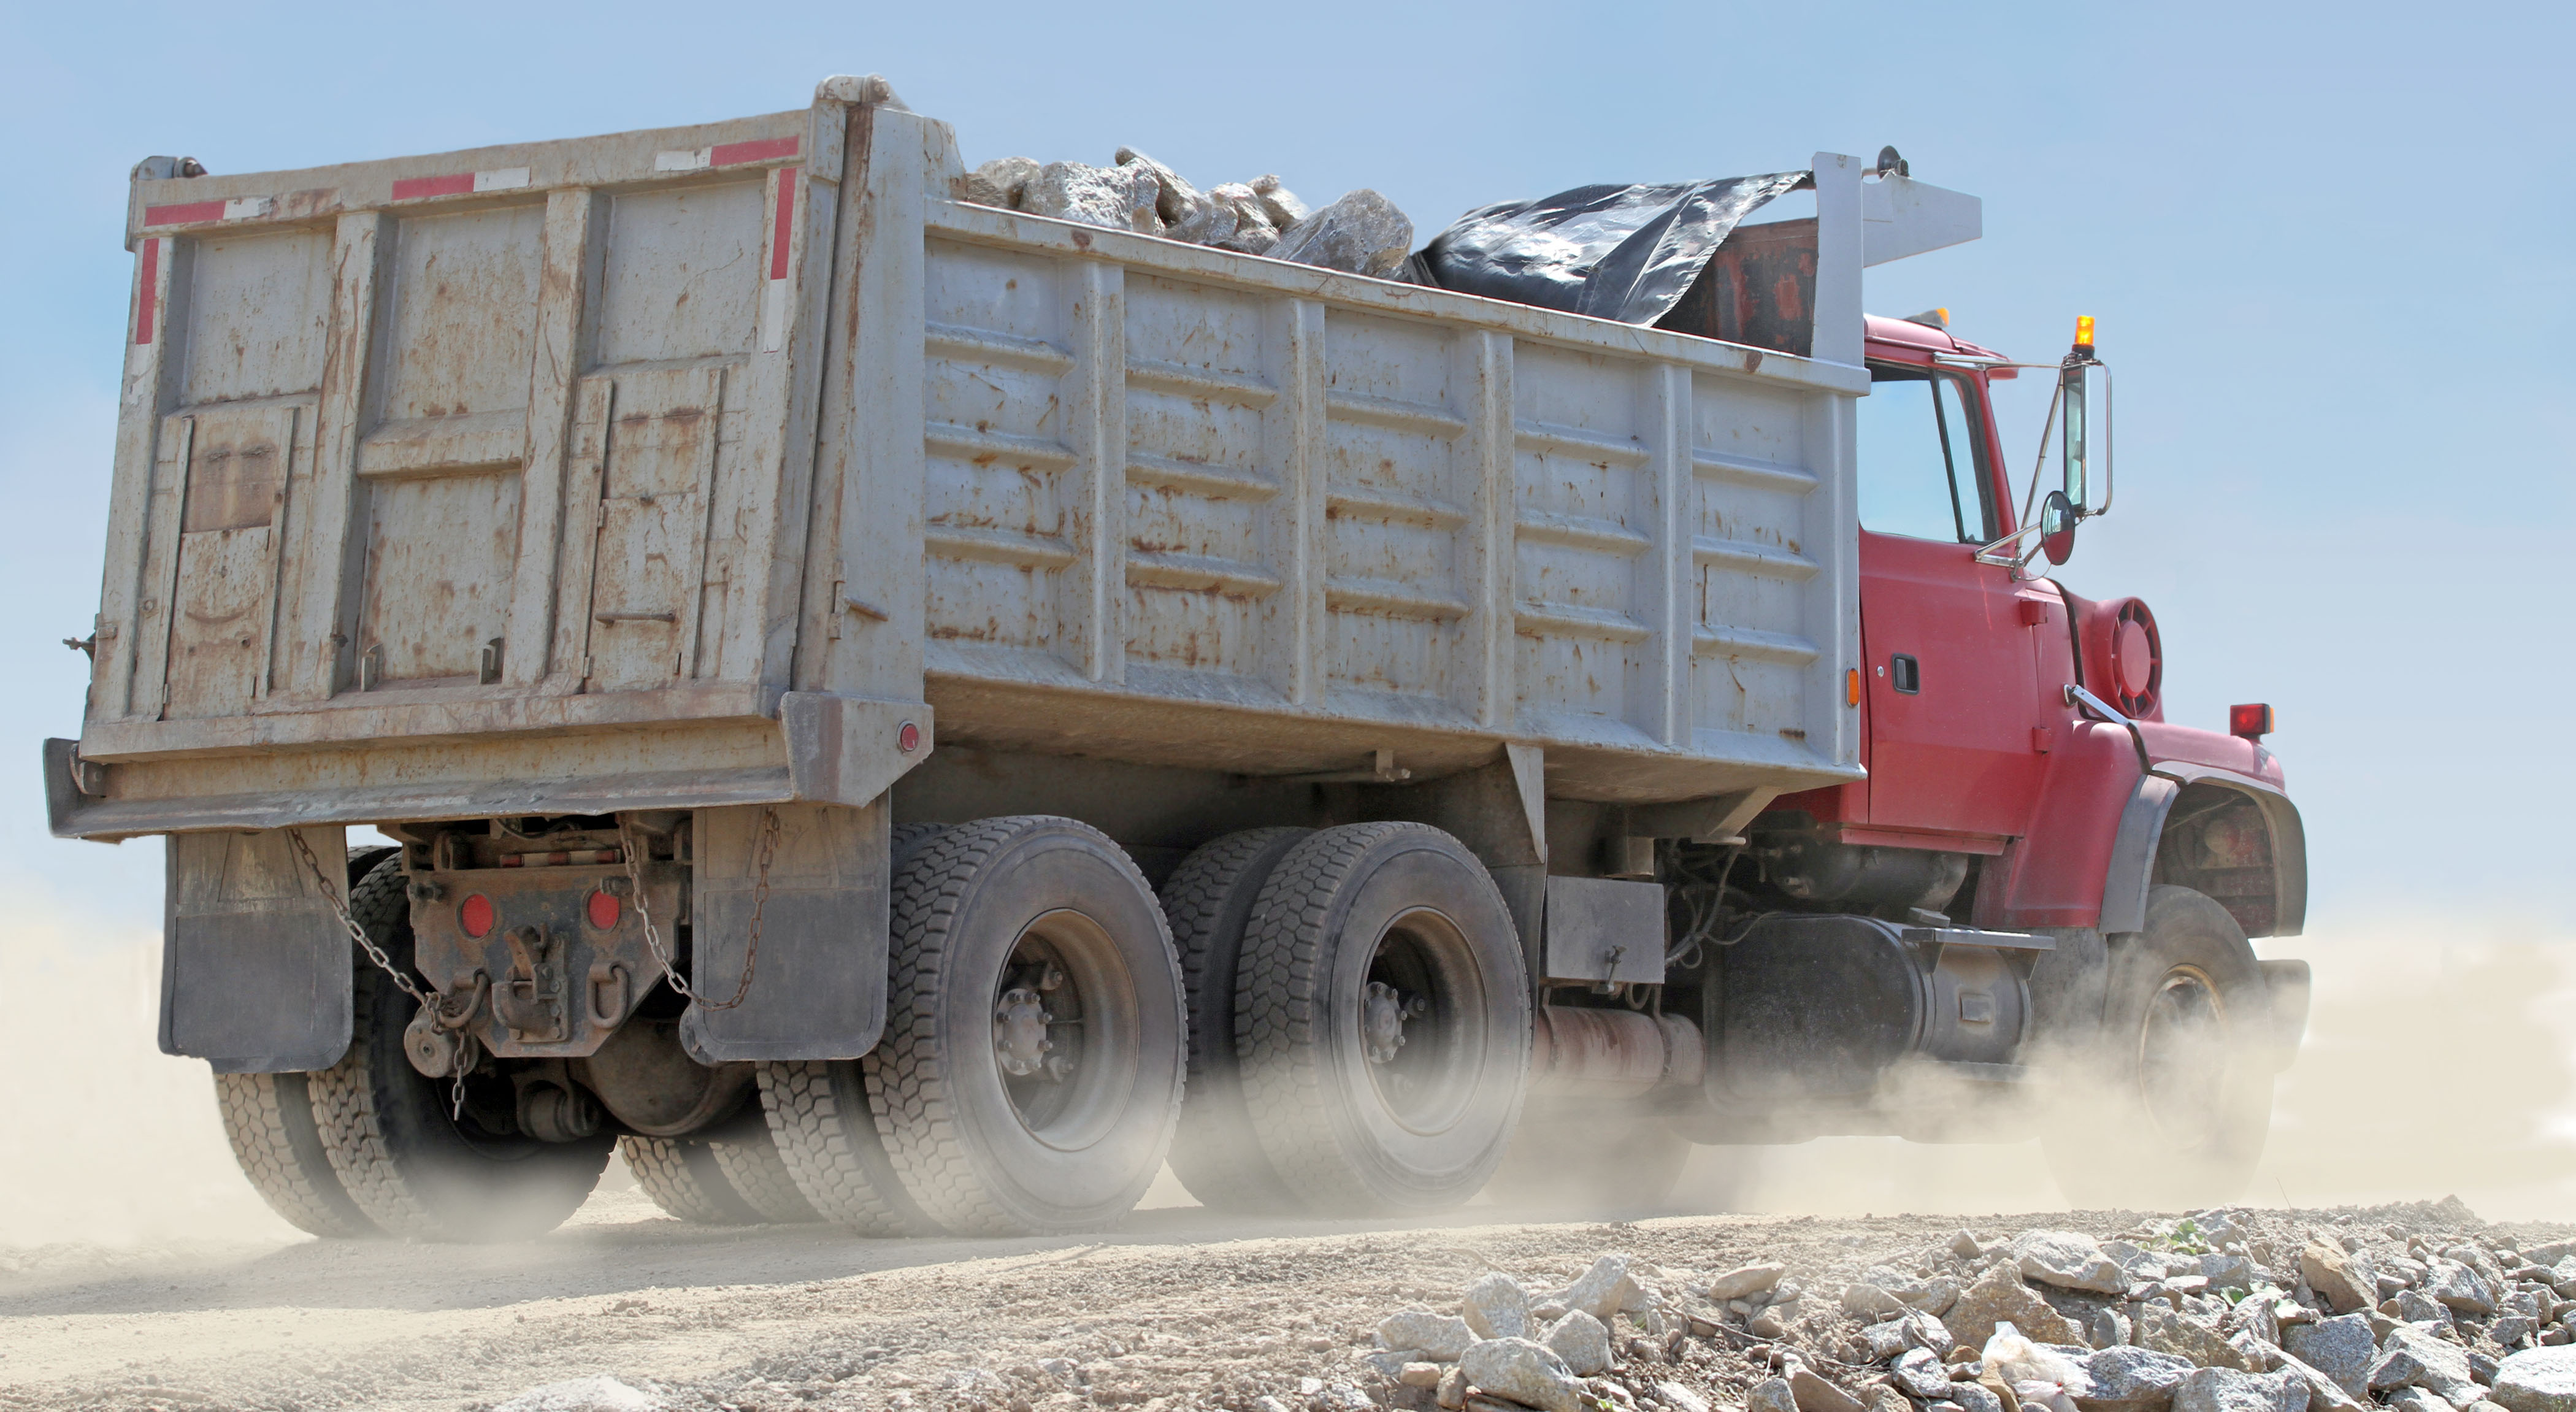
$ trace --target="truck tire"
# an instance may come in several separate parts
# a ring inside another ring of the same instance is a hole
[[[802,1194],[766,1126],[735,1136],[714,1137],[705,1141],[733,1192],[756,1213],[758,1221],[775,1224],[802,1224],[818,1222],[822,1217]]]
[[[2070,1080],[2042,1126],[2043,1147],[2064,1194],[2078,1206],[2159,1209],[2203,1206],[2234,1200],[2248,1184],[2264,1147],[2274,1088],[2268,994],[2253,952],[2237,922],[2220,904],[2189,888],[2158,884],[2149,893],[2144,931],[2110,938],[2103,1027],[2062,1068]]]
[[[1525,1117],[1487,1189],[1500,1205],[1574,1217],[1628,1216],[1655,1210],[1666,1205],[1692,1151],[1692,1144],[1655,1115],[1611,1110],[1597,1116],[1556,1115]]]
[[[949,1232],[964,1235],[1054,1234],[1103,1228],[1130,1211],[1164,1163],[1178,1116],[1184,1083],[1186,1028],[1181,971],[1160,906],[1129,855],[1096,828],[1057,816],[1012,816],[955,826],[913,856],[895,879],[887,1033],[860,1063],[889,1158],[914,1203]]]
[[[733,1189],[709,1145],[688,1138],[660,1138],[630,1135],[619,1138],[619,1151],[643,1191],[663,1211],[679,1220],[706,1225],[744,1225],[758,1223],[763,1217]]]
[[[466,1114],[454,1117],[448,1081],[423,1077],[404,1056],[403,1035],[414,1005],[386,974],[362,957],[357,965],[351,1046],[338,1065],[310,1076],[314,1113],[326,1153],[350,1198],[371,1221],[389,1233],[429,1241],[499,1241],[529,1238],[559,1226],[589,1196],[615,1143],[607,1131],[578,1142],[549,1144],[518,1135],[510,1121],[489,1116],[516,1108],[506,1077],[469,1078]],[[411,948],[405,881],[398,857],[377,865],[350,893],[351,913],[398,965],[408,965]]]
[[[1161,899],[1181,965],[1188,1010],[1188,1043],[1185,1097],[1169,1160],[1176,1177],[1205,1207],[1248,1214],[1296,1211],[1300,1205],[1264,1155],[1244,1101],[1236,1048],[1236,987],[1244,930],[1261,889],[1279,860],[1312,830],[1278,826],[1229,834],[1194,850],[1164,883]]]
[[[925,1236],[943,1233],[903,1188],[885,1149],[858,1060],[768,1062],[756,1066],[762,1107],[783,1170],[814,1215],[865,1237]],[[911,858],[948,828],[942,823],[914,823],[895,825],[890,842],[892,871],[899,876]]]
[[[1529,987],[1516,929],[1495,885],[1478,860],[1448,833],[1416,823],[1369,823],[1326,829],[1297,844],[1270,874],[1247,927],[1237,990],[1238,1049],[1248,1110],[1270,1164],[1304,1205],[1319,1214],[1403,1214],[1453,1207],[1474,1195],[1493,1176],[1517,1124],[1527,1084],[1531,1020]]]
[[[384,1233],[351,1200],[325,1152],[314,1116],[306,1073],[215,1074],[219,1110],[226,1136],[242,1170],[264,1201],[282,1218],[310,1234],[327,1238],[381,1237]]]

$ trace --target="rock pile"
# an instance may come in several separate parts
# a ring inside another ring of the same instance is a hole
[[[1373,1402],[1428,1412],[1976,1412],[2518,1412],[2576,1412],[2576,1241],[2520,1247],[2505,1233],[2463,1236],[2354,1224],[2299,1227],[2278,1216],[2216,1210],[2141,1226],[2107,1241],[2071,1231],[2029,1230],[1998,1240],[1963,1231],[1936,1248],[1887,1262],[1819,1274],[1820,1299],[1776,1261],[1700,1274],[1604,1255],[1568,1287],[1541,1293],[1498,1271],[1464,1289],[1454,1310],[1411,1308],[1381,1320],[1367,1361],[1382,1380]]]
[[[1400,210],[1376,191],[1360,188],[1312,212],[1272,174],[1244,183],[1226,183],[1203,192],[1169,168],[1132,148],[1120,147],[1110,168],[1009,156],[984,163],[959,181],[956,195],[963,201],[1383,278],[1395,277],[1410,254],[1414,226]]]

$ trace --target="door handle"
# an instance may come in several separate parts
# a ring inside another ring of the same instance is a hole
[[[1921,673],[1918,659],[1912,655],[1899,653],[1892,656],[1890,666],[1889,675],[1893,689],[1900,694],[1918,694],[1921,689]]]

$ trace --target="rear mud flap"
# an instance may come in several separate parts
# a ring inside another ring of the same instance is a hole
[[[240,833],[171,834],[166,851],[165,936],[159,1040],[163,1053],[207,1059],[218,1074],[327,1070],[345,1053],[352,1031],[353,945],[328,899],[292,845],[289,833],[298,831],[326,871],[343,868],[346,830],[337,825]]]
[[[699,1062],[855,1058],[872,1049],[883,1029],[888,966],[890,810],[883,797],[865,808],[809,804],[740,806],[697,810],[692,985],[701,997],[684,1014],[680,1038]],[[766,901],[761,900],[759,860],[768,813],[777,817],[777,842],[767,873]],[[757,955],[750,954],[754,912],[761,918]],[[740,1004],[723,1007],[740,990]]]

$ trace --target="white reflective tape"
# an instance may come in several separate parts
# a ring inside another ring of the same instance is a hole
[[[793,281],[781,279],[764,282],[762,321],[762,352],[774,352],[783,347],[790,309],[790,289]]]
[[[268,197],[230,198],[224,202],[223,220],[252,219],[267,216],[274,209],[274,200]]]
[[[473,178],[473,190],[479,192],[522,188],[530,185],[531,173],[528,167],[475,172]]]
[[[702,169],[711,165],[711,148],[702,148],[686,151],[664,151],[657,153],[655,160],[655,171],[689,171]]]

